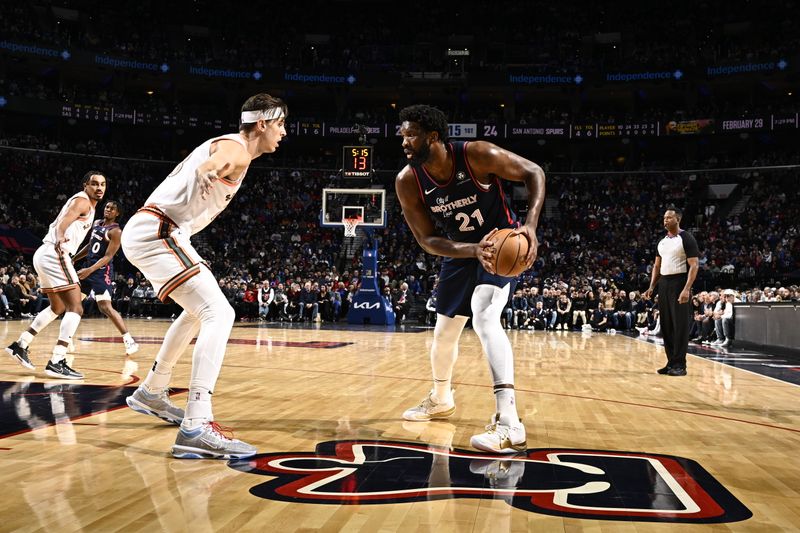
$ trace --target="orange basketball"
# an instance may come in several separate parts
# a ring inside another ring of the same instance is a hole
[[[494,264],[496,274],[505,277],[515,277],[526,270],[525,260],[529,247],[529,241],[524,235],[514,234],[514,229],[500,229],[493,235],[491,240],[494,244],[495,249]]]

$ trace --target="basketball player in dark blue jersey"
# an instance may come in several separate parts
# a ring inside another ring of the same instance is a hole
[[[139,347],[130,334],[122,317],[113,307],[111,302],[113,273],[113,259],[120,247],[121,237],[121,229],[117,221],[122,213],[116,201],[110,201],[105,204],[103,215],[103,219],[95,221],[91,230],[89,242],[78,251],[74,258],[74,263],[86,257],[88,266],[79,270],[77,274],[82,283],[81,291],[85,294],[93,292],[99,309],[114,325],[122,335],[127,357],[137,352]]]
[[[443,256],[437,295],[437,320],[431,354],[434,388],[421,404],[406,411],[403,416],[406,420],[423,421],[448,418],[456,411],[451,387],[452,371],[458,352],[458,340],[469,317],[487,355],[493,379],[496,404],[495,414],[485,432],[472,437],[471,446],[493,453],[515,453],[526,449],[526,433],[515,406],[513,355],[509,340],[501,326],[500,317],[515,279],[496,275],[491,264],[495,251],[490,238],[499,228],[513,228],[529,240],[530,246],[525,261],[529,267],[535,259],[538,245],[536,231],[545,191],[545,174],[538,165],[488,142],[447,142],[448,125],[445,115],[436,108],[416,104],[400,111],[402,146],[409,163],[396,177],[396,190],[405,218],[419,245],[428,253]],[[524,226],[518,223],[502,190],[501,179],[525,183],[528,193],[528,212]],[[443,235],[437,232],[436,223],[443,229]]]

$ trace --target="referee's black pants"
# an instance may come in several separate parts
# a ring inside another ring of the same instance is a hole
[[[679,303],[678,298],[686,283],[687,279],[687,274],[663,275],[659,281],[658,289],[661,330],[669,367],[676,368],[686,368],[686,353],[688,346],[692,313],[691,298],[684,304]]]

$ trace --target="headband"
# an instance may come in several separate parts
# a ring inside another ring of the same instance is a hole
[[[243,111],[241,114],[241,123],[244,124],[257,122],[259,120],[272,120],[285,117],[282,107],[273,107],[265,110],[251,111]]]

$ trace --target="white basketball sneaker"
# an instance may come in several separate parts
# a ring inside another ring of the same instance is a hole
[[[166,421],[177,425],[181,424],[185,415],[184,410],[178,407],[170,400],[168,391],[165,390],[158,394],[153,394],[147,393],[140,385],[134,393],[126,398],[126,402],[131,409],[140,413],[156,417]]]
[[[179,431],[172,449],[172,456],[181,459],[237,459],[249,457],[256,454],[257,450],[254,446],[234,438],[230,429],[213,422],[208,422],[193,430],[188,430],[182,427]]]
[[[427,421],[447,418],[454,414],[455,410],[455,405],[454,400],[449,403],[438,403],[432,399],[434,390],[431,390],[427,397],[418,405],[407,410],[403,414],[404,419],[410,421]]]
[[[471,444],[474,448],[491,453],[509,454],[521,452],[525,451],[527,447],[526,438],[526,431],[524,426],[521,421],[516,425],[507,425],[499,423],[499,414],[495,414],[492,423],[486,427],[486,431],[471,438]]]
[[[134,340],[128,341],[123,338],[123,340],[125,347],[125,351],[128,356],[135,354],[139,350],[139,346]]]

